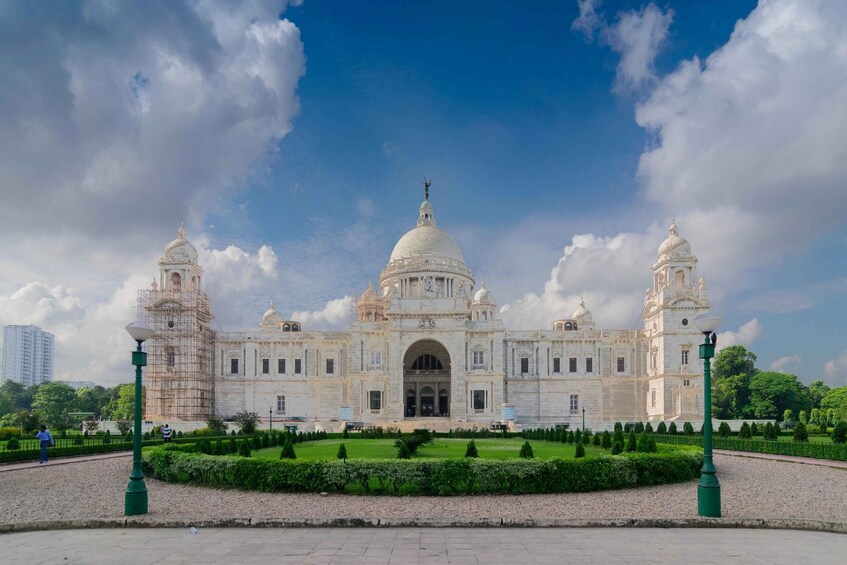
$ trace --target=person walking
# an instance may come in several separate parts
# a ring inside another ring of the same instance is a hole
[[[164,443],[169,443],[171,440],[172,431],[170,427],[169,427],[167,423],[165,423],[161,430],[161,431],[163,438]]]
[[[54,439],[47,429],[45,425],[40,425],[40,431],[36,434],[36,438],[40,441],[40,447],[41,451],[40,458],[40,464],[45,464],[48,460],[47,454],[48,446],[54,445]]]

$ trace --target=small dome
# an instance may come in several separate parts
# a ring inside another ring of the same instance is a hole
[[[269,309],[263,314],[262,322],[266,324],[272,324],[281,322],[281,317],[275,306],[273,300],[270,304]]]
[[[182,225],[178,230],[176,239],[171,242],[165,247],[164,258],[169,261],[176,262],[197,262],[198,254],[196,249],[186,238],[186,233]]]
[[[366,290],[361,294],[360,300],[364,302],[373,302],[377,300],[377,295],[370,281]]]
[[[592,314],[587,308],[583,299],[581,299],[578,308],[574,312],[572,316],[573,319],[579,322],[586,323],[590,323],[592,320]]]
[[[665,241],[660,246],[658,250],[658,255],[661,259],[662,256],[673,254],[683,256],[687,256],[691,254],[691,247],[688,241],[680,236],[679,235],[677,225],[673,222],[669,229],[669,234]]]
[[[475,294],[473,299],[474,303],[487,304],[494,304],[490,291],[485,287],[485,283],[481,281],[481,287]]]

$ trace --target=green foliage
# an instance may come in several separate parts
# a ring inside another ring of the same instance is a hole
[[[251,457],[251,449],[249,439],[245,438],[239,442],[238,453],[242,457],[247,458]]]
[[[348,457],[346,448],[344,444],[345,443],[340,443],[339,446],[336,456],[337,459],[345,460],[346,461]]]
[[[752,435],[751,429],[748,423],[745,420],[739,430],[738,437],[745,439],[749,439]]]
[[[838,421],[847,421],[847,386],[836,388],[831,390],[822,398],[820,408],[827,410],[829,422],[832,426]]]
[[[592,444],[595,446],[600,447],[602,442],[601,441],[601,434],[597,433],[593,435]]]
[[[718,435],[722,437],[729,437],[732,435],[730,427],[727,422],[721,422],[718,428]]]
[[[521,458],[528,459],[532,459],[534,456],[532,448],[529,442],[527,440],[520,449],[519,456]]]
[[[67,420],[67,413],[73,410],[76,400],[76,391],[71,387],[65,383],[59,382],[48,382],[39,386],[33,397],[32,409],[40,414],[48,426],[59,427],[65,424]]]
[[[686,435],[692,435],[694,434],[694,430],[692,424],[689,422],[685,422],[683,426],[683,433]]]
[[[666,425],[663,421],[658,424],[656,431],[656,433],[661,434],[665,434],[669,431]]]
[[[345,439],[348,439],[349,437],[349,432],[346,427],[345,428],[342,433],[342,437]]]
[[[575,442],[575,435],[573,431],[568,431],[567,442],[570,444],[574,444]]]
[[[785,422],[789,422],[793,420],[793,413],[791,409],[785,409],[783,412],[782,421]]]
[[[637,435],[639,435],[643,433],[645,428],[643,423],[638,421],[635,425],[634,430]]]
[[[575,433],[574,434],[574,443],[579,444],[583,443],[582,442],[582,434],[581,429],[577,428]]]
[[[296,454],[294,448],[294,434],[288,433],[290,434],[286,434],[286,440],[281,451],[280,455],[280,459],[296,459]]]
[[[104,415],[113,420],[132,420],[134,417],[135,384],[125,384],[117,386],[114,394],[103,409]]]
[[[228,450],[227,448],[228,453],[233,454],[238,452],[238,443],[235,437],[230,437],[228,445]]]
[[[621,423],[619,422],[615,422],[613,430],[615,432],[621,432],[623,431],[623,427]]]
[[[798,415],[798,420],[805,425],[808,425],[809,422],[807,413],[805,410],[801,410]]]
[[[808,441],[808,432],[805,424],[801,421],[797,423],[794,429],[793,436],[793,441],[803,442]]]
[[[13,437],[21,437],[22,433],[21,429],[17,427],[4,427],[0,429],[0,441],[4,441],[8,440]]]
[[[83,436],[75,436],[73,440],[73,444],[77,446],[80,446],[84,444],[84,440]]]
[[[728,377],[744,374],[751,375],[755,375],[757,371],[755,364],[757,358],[755,354],[741,345],[733,345],[722,349],[715,358],[712,364],[712,375],[715,381]]]
[[[820,419],[820,408],[813,408],[810,413],[808,423],[814,425],[819,425],[821,420]]]
[[[649,435],[643,432],[639,436],[637,442],[637,446],[636,451],[640,453],[649,453],[650,449],[649,442]]]
[[[111,436],[108,430],[107,430],[105,435],[102,438],[101,443],[105,445],[107,445],[111,443]]]
[[[407,459],[417,454],[418,450],[421,445],[427,444],[433,442],[433,435],[429,430],[421,429],[416,429],[410,434],[399,434],[394,446],[398,448],[398,458]]]
[[[583,458],[585,457],[585,449],[583,443],[577,443],[576,445],[575,456],[576,459]]]
[[[766,415],[758,413],[754,415],[758,418],[766,418],[773,417],[786,410],[790,410],[794,413],[809,408],[808,396],[805,388],[796,376],[784,373],[770,372],[762,372],[754,376],[750,381],[751,403],[760,410],[765,406],[772,405],[775,409],[775,413]]]
[[[844,421],[840,421],[834,426],[831,437],[833,442],[837,444],[845,444],[847,441],[847,425]]]
[[[674,435],[678,434],[676,423],[672,421],[668,427],[668,433]]]
[[[478,451],[474,439],[471,439],[468,443],[466,449],[464,457],[469,458],[478,458]]]
[[[248,435],[252,434],[256,431],[258,420],[258,415],[256,412],[242,411],[233,416],[232,420],[240,426],[240,430],[243,434]]]
[[[634,431],[630,431],[627,442],[626,447],[626,452],[635,452],[637,449],[637,440],[636,435]]]
[[[608,431],[606,431],[602,434],[601,445],[604,449],[610,449],[612,445],[612,438]]]
[[[764,428],[763,433],[763,439],[770,441],[776,441],[778,437],[778,430],[771,422],[767,422]]]
[[[749,373],[742,373],[713,380],[713,394],[712,403],[715,417],[723,419],[735,419],[749,416],[754,412],[754,408],[751,404],[750,389],[750,383],[753,376]]]
[[[215,417],[209,417],[206,421],[207,428],[211,431],[213,435],[221,436],[226,434],[226,426],[223,419]]]
[[[753,452],[842,461],[847,461],[847,446],[834,443],[811,441],[796,442],[792,441],[770,441],[758,439],[743,439],[732,437],[728,438],[714,437],[714,449]],[[667,436],[662,438],[662,442],[680,445],[693,445],[702,446],[703,438],[699,436]]]
[[[411,459],[412,455],[411,451],[409,447],[406,443],[401,441],[398,438],[396,445],[398,447],[397,458],[400,459]]]
[[[751,436],[757,436],[759,433],[758,426],[756,422],[753,422],[750,426],[750,430]]]
[[[821,408],[822,399],[830,392],[831,388],[820,379],[816,379],[809,384],[808,389],[808,395],[812,407],[817,408]]]
[[[128,420],[116,420],[116,426],[118,430],[121,435],[125,435],[131,430],[133,426],[133,422]]]
[[[624,448],[623,447],[623,443],[619,441],[615,441],[612,445],[611,450],[611,454],[613,455],[617,455],[622,453]]]
[[[17,450],[20,448],[20,444],[18,438],[16,437],[12,437],[7,441],[6,445],[6,449],[12,451]]]
[[[644,432],[648,434],[650,434],[654,433],[654,430],[651,423],[649,422],[645,424],[644,428]]]

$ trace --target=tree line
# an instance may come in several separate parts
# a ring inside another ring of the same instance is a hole
[[[819,379],[813,381],[806,387],[795,374],[770,371],[761,371],[755,367],[757,356],[742,345],[732,345],[720,351],[712,364],[713,390],[713,414],[718,419],[774,419],[784,421],[806,421],[817,423],[824,419],[831,425],[838,421],[847,421],[847,387],[832,388]]]
[[[94,415],[84,419],[131,420],[134,415],[134,384],[125,384],[107,388],[99,385],[93,387],[76,390],[64,382],[52,382],[26,387],[13,381],[7,380],[0,387],[0,427],[8,427],[21,428],[24,433],[30,432],[45,424],[57,431],[68,429],[79,424],[81,420],[69,418],[68,413],[79,412],[91,413]]]

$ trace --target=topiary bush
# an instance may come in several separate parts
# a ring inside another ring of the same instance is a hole
[[[473,439],[472,439],[467,443],[466,451],[464,457],[469,458],[478,458],[478,452],[477,448]]]
[[[666,425],[663,421],[658,424],[656,431],[659,434],[666,434],[668,430],[668,429]]]
[[[579,459],[580,458],[584,458],[585,456],[585,449],[583,443],[577,443],[576,445],[575,458]]]
[[[738,434],[738,437],[744,439],[748,439],[752,437],[752,433],[751,428],[747,422],[743,422]]]
[[[601,445],[601,434],[597,433],[599,434],[594,434],[593,437],[592,442],[594,446],[600,447]]]
[[[247,458],[251,457],[251,453],[250,440],[246,438],[239,442],[238,453],[241,457]]]
[[[750,430],[751,436],[757,436],[759,435],[759,431],[758,426],[756,422],[753,422],[750,426]]]
[[[629,434],[626,446],[626,452],[635,452],[637,449],[637,440],[635,432],[631,431]]]
[[[803,442],[808,441],[808,432],[806,426],[802,421],[798,421],[794,428],[793,437],[794,442]]]
[[[689,422],[685,422],[683,426],[683,433],[686,435],[693,435],[694,433],[694,429],[691,423]]]
[[[847,441],[847,423],[842,421],[837,423],[836,423],[833,429],[831,437],[833,442],[837,444],[845,444]]]
[[[80,446],[84,444],[84,440],[83,436],[75,436],[73,440],[73,445],[78,446]]]
[[[641,422],[637,422],[634,427],[634,430],[637,435],[639,435],[644,432],[644,424]]]
[[[18,438],[13,436],[7,441],[6,445],[6,449],[11,451],[15,451],[19,449],[20,449],[20,443]]]
[[[611,450],[611,454],[613,455],[617,455],[622,453],[623,451],[623,443],[619,441],[615,441],[612,445]]]
[[[721,437],[730,437],[732,434],[731,429],[728,423],[724,421],[725,422],[721,422],[718,428],[718,435]]]
[[[339,446],[336,457],[338,459],[344,460],[346,461],[348,457],[346,448],[344,443],[340,443]]]
[[[640,453],[650,453],[649,439],[649,435],[643,432],[638,438],[637,443],[637,447],[636,451]]]
[[[621,432],[623,431],[623,427],[621,423],[622,422],[615,422],[613,430],[615,432]]]
[[[650,422],[648,422],[644,427],[644,432],[648,434],[652,434],[654,431],[652,426]]]
[[[771,422],[767,422],[764,428],[763,433],[763,440],[773,441],[777,440],[778,433],[777,429]]]
[[[581,444],[582,442],[582,433],[578,427],[574,435],[574,443]]]
[[[294,437],[289,433],[286,440],[280,453],[280,459],[296,459],[296,454],[294,448]]]
[[[525,441],[519,453],[519,457],[526,459],[530,459],[534,458],[533,450],[529,442]]]
[[[601,445],[604,449],[610,449],[612,446],[612,438],[608,431],[605,431],[602,436]]]
[[[671,422],[668,428],[668,433],[672,435],[676,435],[678,433],[677,431],[677,427],[675,422]]]

